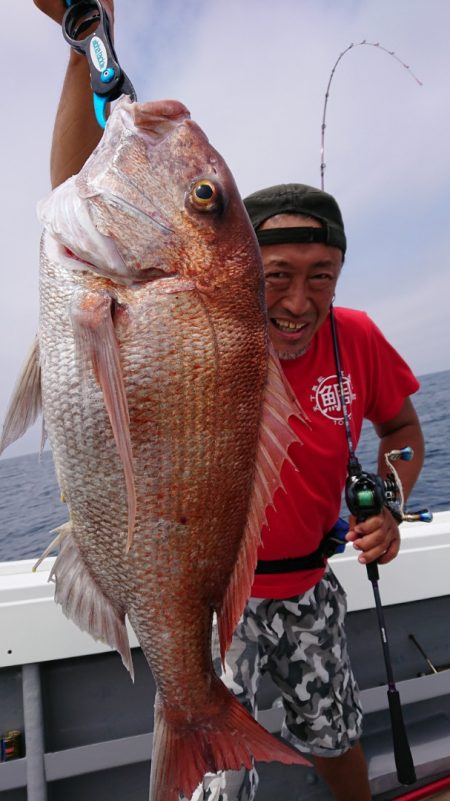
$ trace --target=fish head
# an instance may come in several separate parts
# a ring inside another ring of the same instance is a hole
[[[261,261],[257,241],[230,170],[197,124],[191,120],[189,112],[183,104],[173,100],[134,103],[124,96],[116,105],[109,119],[101,141],[78,175],[68,180],[40,204],[40,216],[44,225],[65,250],[65,256],[110,279],[127,284],[174,276],[204,292],[234,282],[251,281],[261,290],[263,278]]]

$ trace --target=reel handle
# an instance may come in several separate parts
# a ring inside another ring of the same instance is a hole
[[[433,521],[433,515],[431,511],[425,508],[415,512],[411,512],[405,513],[403,519],[408,522],[424,522],[428,523]]]

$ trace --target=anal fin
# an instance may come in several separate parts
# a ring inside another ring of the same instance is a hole
[[[82,630],[87,632],[95,639],[101,640],[120,653],[123,663],[130,673],[133,680],[134,676],[132,660],[125,620],[125,614],[118,611],[100,589],[89,572],[80,554],[73,535],[71,523],[66,523],[63,528],[64,537],[59,555],[56,559],[49,579],[55,581],[55,601],[61,604],[64,614]]]

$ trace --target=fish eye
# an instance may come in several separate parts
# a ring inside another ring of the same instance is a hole
[[[206,179],[198,179],[193,185],[189,194],[189,199],[191,203],[197,210],[210,212],[219,210],[222,205],[222,194],[220,189],[212,180]]]

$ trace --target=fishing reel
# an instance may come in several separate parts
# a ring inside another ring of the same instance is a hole
[[[399,511],[398,489],[395,481],[390,476],[385,480],[378,475],[366,472],[360,468],[359,473],[348,474],[345,490],[346,503],[351,513],[359,521],[378,515],[384,506],[388,507],[395,519],[399,522],[403,519]]]
[[[349,461],[345,493],[346,502],[350,512],[359,522],[381,513],[383,506],[389,510],[398,524],[404,521],[413,522],[428,522],[432,521],[432,515],[426,508],[413,513],[404,512],[404,499],[402,486],[399,476],[392,464],[395,460],[410,461],[414,455],[413,449],[408,446],[398,450],[393,450],[385,454],[385,461],[390,471],[384,479],[379,475],[363,471],[356,457],[352,456]]]

